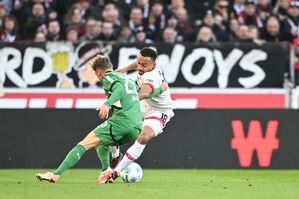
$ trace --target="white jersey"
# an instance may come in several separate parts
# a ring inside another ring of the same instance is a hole
[[[145,103],[153,109],[160,110],[167,110],[174,109],[176,106],[176,102],[171,99],[170,90],[171,89],[168,89],[161,94],[155,97],[149,99],[145,99],[141,101],[141,103]],[[148,84],[153,90],[160,87],[163,81],[165,81],[161,71],[159,67],[157,65],[152,71],[144,73],[143,75],[138,75],[138,80],[141,85],[144,84]]]

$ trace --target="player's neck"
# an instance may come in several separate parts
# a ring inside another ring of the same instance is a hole
[[[111,69],[109,69],[105,71],[104,74],[109,73],[114,71]]]

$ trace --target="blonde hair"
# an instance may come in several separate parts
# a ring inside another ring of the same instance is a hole
[[[90,64],[94,71],[98,68],[99,69],[109,69],[111,68],[112,70],[112,64],[108,56],[100,55],[100,54],[98,55],[92,59],[91,58]]]

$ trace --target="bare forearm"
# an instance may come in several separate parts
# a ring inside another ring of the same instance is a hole
[[[148,85],[143,85],[139,91],[138,92],[138,96],[140,100],[142,100],[148,98],[149,98],[149,96],[152,92],[151,86],[150,88]]]
[[[135,70],[137,67],[137,60],[133,62],[132,63],[125,67],[123,68],[127,71]]]

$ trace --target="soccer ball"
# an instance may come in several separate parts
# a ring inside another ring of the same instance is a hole
[[[127,183],[131,183],[140,181],[142,177],[143,173],[142,169],[139,164],[138,164],[134,162],[130,164],[126,169],[122,171],[120,175],[123,181]]]

